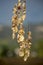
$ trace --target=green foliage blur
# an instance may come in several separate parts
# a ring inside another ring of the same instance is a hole
[[[12,34],[11,27],[9,26],[1,26],[0,29],[0,57],[11,57],[16,56],[15,49],[19,47],[19,45],[16,40],[17,39],[13,40],[12,39]],[[31,51],[31,57],[43,57],[43,33],[40,31],[38,31],[38,33],[36,28],[40,25],[31,25],[32,38],[32,42]],[[25,30],[26,32],[28,31],[26,30]],[[40,36],[41,36],[41,37],[40,38]]]

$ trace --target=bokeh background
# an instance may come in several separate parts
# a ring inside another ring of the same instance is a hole
[[[42,63],[43,59],[43,0],[25,0],[27,1],[26,4],[26,8],[27,6],[26,10],[27,8],[26,13],[26,18],[24,22],[23,22],[26,33],[28,33],[26,32],[30,29],[32,33],[32,43],[31,50],[30,59],[29,57],[26,64],[25,64],[23,60],[24,59],[21,59],[18,55],[18,46],[19,46],[15,38],[15,40],[12,40],[12,34],[11,25],[12,25],[11,21],[12,15],[13,15],[12,10],[14,6],[17,2],[17,0],[0,0],[0,61],[4,60],[1,65],[4,65],[2,64],[7,65],[7,62],[9,65],[15,65],[15,64],[13,64],[14,62],[18,62],[16,63],[16,65],[17,65],[18,65],[17,63],[22,64],[20,65],[24,64],[23,65],[28,65],[28,64],[32,65],[33,62],[33,65],[35,61],[35,65],[36,63],[40,63],[36,65],[42,65],[43,65],[43,61]],[[35,60],[36,61],[33,60],[34,58]],[[4,64],[5,61],[6,64]],[[10,64],[11,62],[13,63],[11,64]],[[9,58],[9,62],[8,61]]]

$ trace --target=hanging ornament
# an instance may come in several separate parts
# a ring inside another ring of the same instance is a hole
[[[12,17],[12,38],[15,39],[13,38],[17,37],[17,41],[19,44],[19,50],[18,54],[21,58],[22,56],[25,62],[26,61],[30,55],[31,42],[32,37],[31,36],[31,31],[28,32],[27,37],[26,39],[25,36],[25,31],[23,25],[23,21],[25,20],[26,16],[26,0],[18,0],[18,3],[14,6],[13,10],[13,14],[14,14]],[[17,35],[17,36],[16,37],[16,35]]]

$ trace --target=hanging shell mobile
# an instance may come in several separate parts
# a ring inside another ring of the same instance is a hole
[[[31,31],[28,32],[27,37],[26,39],[24,35],[25,35],[25,33],[23,25],[23,21],[25,20],[26,16],[26,0],[18,0],[18,3],[14,6],[13,10],[13,14],[14,14],[12,17],[12,38],[15,39],[17,37],[17,41],[19,44],[19,56],[22,57],[23,57],[24,61],[26,61],[30,55],[31,42]],[[17,35],[17,36],[16,36],[16,35]]]

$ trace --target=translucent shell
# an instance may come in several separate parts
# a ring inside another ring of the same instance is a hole
[[[23,44],[19,47],[25,49],[26,48],[24,43],[21,43]]]
[[[19,19],[18,17],[18,23],[21,24],[22,22],[21,16]]]
[[[29,31],[28,34],[28,39],[31,40],[32,39],[31,35],[31,31]]]
[[[29,35],[31,36],[31,31],[29,31],[28,34]]]
[[[17,9],[20,10],[21,10],[21,6],[18,5]]]
[[[30,45],[33,43],[29,42],[29,46]]]
[[[30,55],[30,52],[27,50],[25,50],[24,61],[28,61],[27,60]]]
[[[14,27],[12,27],[12,31],[14,31]]]
[[[14,7],[13,10],[14,15],[17,11],[17,8]]]
[[[13,32],[17,33],[18,31],[18,30],[17,26],[16,26],[12,28]]]
[[[25,52],[25,53],[28,57],[30,54],[30,50],[26,49]]]
[[[23,3],[22,5],[24,8],[25,4],[25,3]]]
[[[13,40],[15,37],[15,33],[13,33],[12,36]]]
[[[22,57],[24,56],[24,51],[19,51],[19,56]]]
[[[26,17],[26,11],[23,11],[23,15],[24,13]]]
[[[18,0],[19,3],[21,0]]]
[[[12,21],[18,20],[17,19],[17,15],[13,15],[15,16],[12,16]]]
[[[20,51],[24,51],[24,48],[22,44],[20,47]]]
[[[19,2],[18,5],[19,8],[21,6],[21,2]]]
[[[21,49],[25,47],[25,45],[23,45],[19,47],[21,48]]]
[[[30,36],[28,36],[28,39],[31,40],[33,38]]]
[[[27,61],[27,57],[28,58],[26,54],[24,57],[24,61]]]
[[[25,20],[26,16],[27,15],[23,15],[22,18],[23,22]]]
[[[24,36],[23,35],[19,35],[19,33],[17,37],[18,41],[19,42],[25,41],[24,40]]]
[[[23,9],[26,9],[26,4],[24,2],[22,5]]]
[[[14,28],[15,30],[13,31],[18,32],[18,29],[16,25]]]
[[[24,48],[28,48],[28,42],[25,40],[22,42],[24,46]]]
[[[18,33],[20,34],[24,34],[25,33],[23,28],[21,28]]]
[[[12,16],[12,21],[14,21],[14,16]]]

